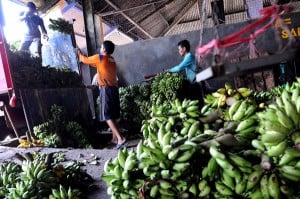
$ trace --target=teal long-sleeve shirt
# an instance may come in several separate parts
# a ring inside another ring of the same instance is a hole
[[[194,54],[193,56],[191,52],[188,52],[184,57],[180,64],[173,67],[168,71],[173,72],[178,72],[185,69],[186,76],[189,81],[189,82],[193,83],[195,79],[196,73],[196,66]]]

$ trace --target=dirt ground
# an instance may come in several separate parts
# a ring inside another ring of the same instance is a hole
[[[64,152],[67,162],[68,161],[76,160],[85,164],[82,167],[82,169],[86,170],[88,174],[92,176],[95,181],[94,182],[96,189],[89,193],[88,198],[93,199],[109,199],[110,197],[106,191],[107,188],[105,183],[101,179],[101,175],[103,172],[103,166],[106,160],[110,158],[114,158],[117,156],[118,150],[113,148],[108,148],[108,147],[101,149],[78,149],[56,148],[25,148],[27,149],[22,148],[8,147],[4,146],[0,146],[0,164],[4,161],[14,161],[18,162],[19,160],[15,157],[16,153],[23,154],[28,152],[32,153],[35,152],[39,152],[39,154],[47,154],[53,152]],[[128,140],[128,146],[126,147],[130,148],[135,147],[139,141],[139,139]],[[95,162],[93,157],[97,157],[98,160]]]

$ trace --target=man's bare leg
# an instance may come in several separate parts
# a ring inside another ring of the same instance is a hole
[[[125,139],[123,136],[121,136],[118,126],[115,120],[110,120],[112,119],[106,121],[109,127],[112,131],[112,141],[118,144],[120,144],[124,143]]]

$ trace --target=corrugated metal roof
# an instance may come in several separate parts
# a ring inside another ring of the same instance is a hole
[[[213,26],[212,17],[212,2],[215,0],[92,0],[95,14],[103,16],[103,20],[110,26],[117,26],[118,30],[129,36],[134,40],[148,39],[168,35],[179,34],[200,29],[203,23],[205,28]],[[256,6],[256,4],[263,3],[263,7],[270,6],[274,0],[250,0],[255,3],[251,5],[245,5],[246,0],[223,0],[224,5],[225,23],[228,24],[236,23],[248,20],[247,11],[247,6]],[[300,11],[300,0],[291,0],[290,4],[295,6],[295,11]],[[280,4],[286,2],[286,0],[276,0]],[[205,4],[205,10],[201,5]],[[204,9],[206,13],[202,13]],[[78,1],[80,6],[81,1]]]

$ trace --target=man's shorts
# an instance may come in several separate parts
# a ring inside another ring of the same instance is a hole
[[[99,97],[100,101],[99,106],[99,115],[100,121],[104,121],[112,119],[118,119],[120,116],[120,104],[118,88],[114,86],[109,86],[105,87],[99,87]]]

